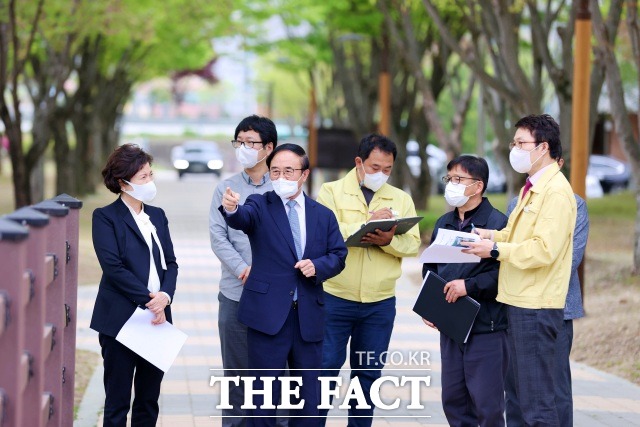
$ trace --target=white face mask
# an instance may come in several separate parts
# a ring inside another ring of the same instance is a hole
[[[359,184],[366,187],[375,192],[383,186],[388,180],[389,176],[380,171],[376,173],[372,174],[367,174],[365,170],[363,164],[362,168],[363,168],[364,177],[363,181]]]
[[[298,180],[294,181],[287,180],[283,177],[279,178],[278,180],[272,181],[273,188],[275,192],[279,197],[284,198],[289,198],[296,194],[299,188],[298,183],[302,176]]]
[[[467,196],[464,194],[467,187],[473,185],[478,184],[475,182],[466,186],[462,184],[456,184],[449,182],[446,186],[444,195],[445,199],[450,206],[455,207],[460,207],[467,203],[467,202],[471,196]]]
[[[156,197],[157,191],[154,181],[151,181],[144,184],[135,184],[125,180],[122,180],[134,188],[131,191],[127,190],[122,190],[128,194],[132,197],[144,203],[149,203]]]
[[[510,151],[509,160],[512,167],[516,172],[521,173],[528,173],[536,162],[541,159],[544,154],[544,152],[532,163],[530,160],[530,152],[537,150],[538,146],[533,149],[529,151],[521,149],[515,147]]]
[[[262,159],[258,159],[258,152],[264,150],[264,147],[259,150],[256,150],[252,148],[248,148],[243,145],[240,147],[235,149],[235,154],[236,158],[239,162],[245,169],[249,169],[255,166],[259,162],[267,158],[267,156],[263,157]]]

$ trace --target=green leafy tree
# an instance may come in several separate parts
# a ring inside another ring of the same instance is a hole
[[[637,110],[634,116],[630,111],[625,101],[625,83],[622,72],[623,62],[616,54],[615,33],[610,32],[598,1],[591,0],[590,4],[593,20],[593,30],[597,43],[595,49],[596,56],[605,66],[606,79],[611,108],[611,115],[614,122],[616,131],[622,143],[623,148],[629,160],[634,181],[636,204],[640,208],[640,140],[634,132],[633,120],[636,128],[640,129],[640,115]],[[635,65],[635,72],[631,73],[634,78],[629,86],[635,87],[636,98],[636,106],[640,105],[640,51],[640,20],[638,14],[638,1],[612,2],[608,9],[608,19],[619,20],[625,10],[624,6],[626,2],[626,17],[625,21],[631,55],[624,62]],[[635,238],[633,258],[634,274],[640,274],[640,209],[637,209],[635,224]]]
[[[9,151],[11,159],[14,188],[15,206],[19,207],[31,204],[30,171],[40,156],[39,148],[33,146],[29,151],[25,152],[21,127],[23,122],[21,109],[20,86],[27,59],[33,45],[37,29],[42,17],[44,0],[36,2],[18,2],[14,0],[7,1],[3,0],[0,3],[0,118],[4,125],[6,135],[9,140]]]
[[[565,1],[555,2],[544,2],[533,0],[514,2],[506,0],[493,1],[487,0],[474,1],[468,0],[453,3],[433,0],[422,0],[423,5],[438,27],[443,38],[448,45],[472,71],[478,80],[491,94],[485,98],[489,118],[492,122],[498,141],[494,148],[504,169],[509,170],[507,159],[508,153],[507,142],[512,135],[512,129],[505,125],[524,115],[542,113],[551,99],[556,99],[559,107],[559,120],[568,158],[571,138],[571,117],[573,57],[572,44],[577,6],[577,1],[569,5]],[[461,41],[452,35],[444,18],[446,11],[456,8],[468,30],[468,36]],[[595,72],[592,77],[592,88],[596,94],[602,85],[602,77]],[[509,182],[511,194],[520,177],[513,173]],[[593,98],[591,111],[595,111],[597,98]]]
[[[117,144],[124,105],[136,83],[157,76],[164,76],[185,68],[200,68],[214,56],[210,39],[229,30],[227,17],[231,10],[231,2],[212,2],[197,1],[185,3],[177,0],[166,0],[160,8],[156,2],[145,0],[120,0],[108,2],[101,1],[77,0],[71,3],[60,0],[50,0],[43,12],[48,18],[34,33],[35,47],[29,50],[29,65],[25,74],[25,80],[34,104],[38,106],[34,116],[33,145],[41,155],[53,137],[57,170],[57,190],[70,192],[78,196],[92,192],[99,178],[97,172],[109,153]],[[22,185],[15,195],[30,201],[29,185]],[[72,123],[73,135],[67,135],[68,123]]]

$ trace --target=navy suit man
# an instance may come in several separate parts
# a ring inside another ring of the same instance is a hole
[[[238,309],[238,320],[248,327],[249,368],[255,370],[258,377],[263,369],[263,376],[277,377],[283,374],[287,361],[293,376],[301,376],[300,399],[304,399],[303,408],[291,410],[290,426],[318,426],[320,420],[306,417],[318,415],[319,394],[318,371],[322,362],[322,344],[324,336],[324,299],[322,283],[343,270],[347,253],[335,216],[330,210],[306,196],[301,189],[309,174],[309,160],[302,148],[294,144],[284,144],[276,148],[266,159],[274,191],[249,196],[243,206],[239,204],[240,195],[229,188],[224,193],[220,210],[229,226],[243,231],[248,235],[252,252],[252,267],[243,289]],[[256,408],[251,413],[250,426],[275,426],[275,409],[261,408],[262,395],[254,396]],[[274,400],[280,396],[280,384],[277,380],[273,385]],[[253,389],[261,389],[263,384],[259,380]]]

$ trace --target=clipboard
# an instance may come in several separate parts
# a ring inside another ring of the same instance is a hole
[[[443,292],[444,286],[448,282],[429,270],[423,281],[423,285],[413,308],[413,311],[425,319],[431,322],[443,333],[456,342],[460,344],[466,343],[478,312],[480,308],[480,304],[468,295],[457,299],[455,303],[448,303]]]
[[[397,227],[394,235],[401,235],[407,232],[420,221],[424,217],[418,216],[414,217],[410,217],[389,219],[377,220],[373,220],[366,223],[357,231],[350,236],[345,241],[345,245],[353,247],[368,247],[373,245],[370,243],[362,243],[361,240],[367,233],[373,233],[377,229],[384,231],[389,231],[395,224]]]

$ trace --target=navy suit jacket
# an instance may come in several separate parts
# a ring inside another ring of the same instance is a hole
[[[233,215],[227,215],[222,206],[218,207],[230,227],[241,230],[248,235],[252,252],[252,264],[250,274],[244,286],[238,309],[238,320],[248,327],[273,336],[281,330],[291,309],[294,290],[298,290],[298,312],[301,334],[304,341],[311,342],[321,341],[324,336],[324,301],[322,282],[338,274],[344,269],[347,250],[340,232],[334,213],[324,206],[305,196],[306,245],[302,259],[310,259],[315,266],[316,276],[307,278],[294,266],[298,261],[291,229],[282,199],[271,190],[261,195],[250,195]]]
[[[103,272],[90,325],[92,329],[114,338],[139,305],[144,308],[146,303],[150,301],[148,285],[150,256],[148,246],[127,206],[119,197],[115,202],[105,207],[96,209],[93,213],[92,233],[94,248]],[[158,250],[154,256],[161,285],[160,290],[167,293],[173,302],[178,268],[168,228],[168,221],[162,209],[144,204],[144,210],[155,228],[164,252],[167,270],[162,269]],[[166,306],[165,311],[167,321],[172,322],[170,306]]]

